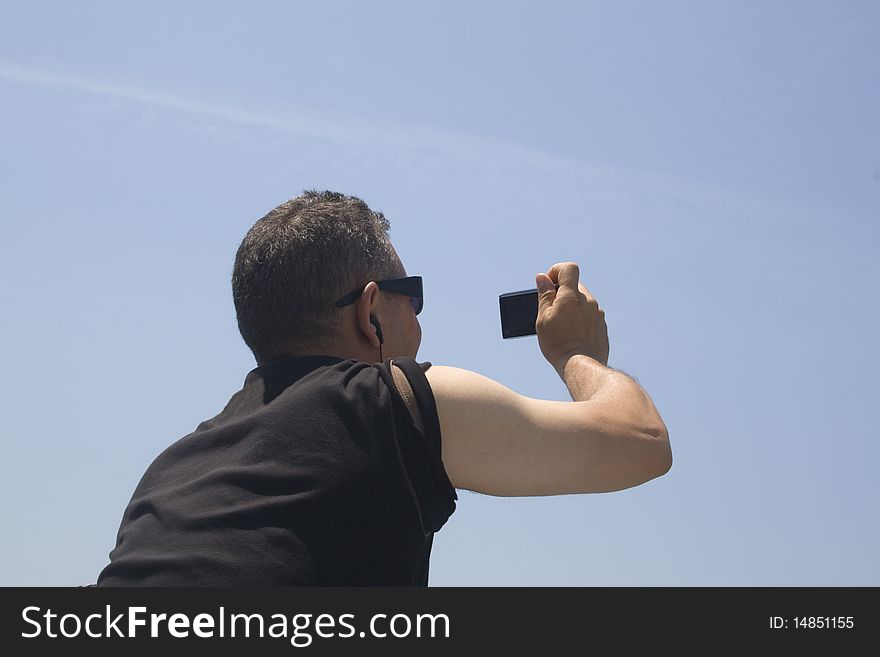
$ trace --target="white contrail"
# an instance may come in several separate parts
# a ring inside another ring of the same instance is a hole
[[[361,143],[382,144],[408,150],[421,148],[448,152],[468,156],[477,156],[486,149],[493,150],[503,146],[475,137],[471,138],[430,128],[362,122],[350,117],[335,116],[332,120],[314,113],[285,111],[283,116],[263,111],[255,111],[232,107],[227,105],[153,91],[137,86],[103,82],[77,76],[39,70],[0,60],[0,79],[22,85],[61,89],[71,89],[97,96],[120,100],[267,129],[349,145]]]
[[[288,117],[281,118],[262,113],[240,110],[213,103],[193,100],[147,90],[140,87],[106,83],[80,77],[47,72],[0,61],[0,78],[10,82],[31,86],[72,89],[90,94],[225,120],[232,122],[336,141],[355,139],[362,140],[362,129],[366,126],[357,126],[356,130],[347,129],[342,125],[325,121],[317,117]]]
[[[357,145],[386,148],[399,153],[431,152],[448,156],[455,160],[479,166],[490,165],[502,170],[511,165],[523,165],[575,184],[586,184],[598,194],[630,204],[639,197],[670,200],[694,206],[729,207],[732,203],[754,207],[757,201],[719,186],[687,178],[649,172],[635,168],[613,166],[583,158],[573,158],[480,136],[448,132],[435,128],[361,121],[349,116],[336,116],[332,119],[314,113],[285,111],[283,115],[238,108],[224,104],[153,91],[139,86],[110,83],[73,75],[55,73],[0,60],[0,80],[15,84],[56,89],[69,89],[93,95],[245,125],[324,140],[346,146]]]

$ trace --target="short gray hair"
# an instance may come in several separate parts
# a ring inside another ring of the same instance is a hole
[[[390,224],[381,212],[372,211],[360,198],[330,191],[318,191],[313,189],[283,203],[257,221],[247,233],[237,251],[232,276],[233,297],[240,333],[259,364],[300,350],[325,348],[335,339],[341,309],[334,305],[339,298],[370,281],[403,276],[404,272],[388,235]]]

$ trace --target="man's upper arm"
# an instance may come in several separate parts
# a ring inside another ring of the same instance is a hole
[[[665,473],[671,465],[671,452],[665,435],[657,433],[656,426],[635,427],[612,398],[573,402],[543,400],[522,396],[493,380],[471,371],[453,367],[434,365],[425,372],[434,394],[441,428],[443,465],[454,487],[499,496],[531,496],[614,491],[635,486]]]

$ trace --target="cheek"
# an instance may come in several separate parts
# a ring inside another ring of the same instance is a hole
[[[399,326],[406,327],[406,332],[408,336],[417,335],[420,331],[417,318],[412,311],[411,306],[403,309],[405,312],[401,317]]]
[[[419,324],[418,319],[408,301],[407,306],[402,309],[403,315],[402,326],[409,326],[411,331],[418,331]]]

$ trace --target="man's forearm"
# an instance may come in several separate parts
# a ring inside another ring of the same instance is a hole
[[[566,385],[574,401],[587,401],[608,385],[608,379],[615,372],[590,356],[575,354],[565,358],[555,365],[555,369]]]
[[[563,360],[554,367],[565,383],[574,401],[600,401],[608,404],[621,419],[627,419],[632,425],[659,437],[668,437],[665,423],[645,390],[634,380],[623,372],[608,367],[588,356],[581,354],[575,354]]]

